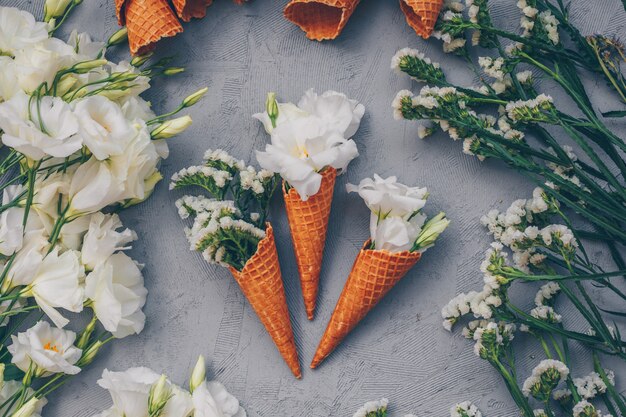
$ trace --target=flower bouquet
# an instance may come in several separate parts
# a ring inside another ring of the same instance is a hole
[[[277,184],[277,179],[274,173],[264,170],[257,172],[255,168],[235,159],[223,150],[207,150],[203,165],[185,168],[173,175],[169,189],[177,189],[190,186],[200,187],[213,197],[185,196],[176,201],[181,218],[193,217],[193,226],[185,230],[191,249],[200,251],[207,262],[220,265],[228,268],[275,343],[280,353],[295,376],[300,379],[301,373],[284,290],[272,227],[266,220],[270,201]]]
[[[283,179],[283,193],[298,266],[306,311],[309,319],[313,320],[318,292],[319,278],[336,176],[344,171],[351,160],[358,156],[356,144],[350,138],[356,133],[364,112],[364,106],[340,93],[328,91],[320,95],[309,89],[296,106],[292,103],[277,103],[273,92],[268,96],[267,111],[253,116],[260,120],[271,137],[271,141],[263,152],[257,151],[257,160],[263,168],[280,175]]]
[[[450,223],[442,212],[427,221],[427,216],[421,211],[428,197],[426,188],[409,187],[397,182],[396,176],[383,179],[376,174],[373,179],[366,178],[357,186],[348,184],[347,188],[349,192],[358,192],[371,211],[370,222],[370,231],[371,237],[363,246],[357,257],[311,364],[311,368],[317,367],[340,343],[414,265],[428,248],[432,247],[439,236]]]
[[[113,404],[110,408],[92,417],[186,417],[190,416],[199,417],[246,417],[246,412],[237,399],[227,391],[223,384],[217,381],[206,381],[206,366],[204,358],[200,356],[190,378],[188,391],[174,384],[164,374],[160,375],[150,369],[143,367],[134,367],[121,372],[116,372],[105,369],[98,383],[101,387],[109,391]]]
[[[0,160],[0,188],[3,194],[0,209],[0,360],[0,414],[25,416],[36,415],[46,402],[45,397],[92,362],[102,347],[111,341],[141,332],[145,321],[143,310],[147,294],[140,265],[124,253],[138,236],[124,227],[115,211],[140,203],[149,197],[160,180],[159,162],[168,156],[168,146],[163,139],[180,133],[192,122],[188,116],[167,120],[173,115],[198,101],[205,90],[188,97],[178,110],[159,117],[139,95],[150,88],[150,79],[163,73],[165,68],[135,61],[115,63],[105,59],[106,49],[122,41],[124,37],[117,33],[106,43],[92,41],[88,34],[72,32],[67,43],[50,35],[66,20],[75,3],[65,8],[53,1],[47,1],[45,14],[49,23],[37,22],[31,14],[15,8],[0,7],[0,131],[2,146]],[[89,320],[79,333],[67,328],[76,328],[63,311],[78,313],[90,309]],[[25,329],[23,323],[36,323]],[[52,322],[40,320],[45,316]]]

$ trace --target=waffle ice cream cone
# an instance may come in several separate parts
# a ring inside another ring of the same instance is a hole
[[[443,0],[400,0],[400,7],[406,17],[407,22],[415,31],[418,35],[425,39],[429,38],[432,33],[440,11],[443,4]]]
[[[371,242],[369,241],[364,244],[355,261],[352,270],[341,294],[326,330],[320,342],[310,368],[316,368],[341,342],[367,314],[394,286],[415,264],[421,258],[421,253],[405,251],[394,253],[384,250],[374,250],[368,249]]]
[[[125,20],[128,31],[128,36],[131,54],[136,55],[141,55],[153,49],[157,41],[165,37],[171,37],[183,31],[182,27],[166,0],[126,0],[121,12]]]
[[[333,167],[328,167],[321,173],[322,179],[320,190],[306,201],[302,201],[297,191],[292,187],[287,193],[283,185],[283,192],[290,229],[299,272],[305,307],[308,319],[313,320],[318,292],[319,279],[333,194],[337,171]]]
[[[206,16],[206,8],[211,5],[213,0],[172,0],[172,3],[177,14],[179,18],[185,22],[189,22],[193,18],[202,18]]]
[[[301,372],[294,338],[279,264],[272,227],[268,222],[266,230],[266,237],[260,241],[256,252],[246,263],[241,272],[231,267],[229,269],[264,326],[272,338],[278,350],[296,378],[301,378]]]
[[[285,8],[284,13],[286,18],[301,28],[309,39],[320,41],[330,39],[335,39],[341,32],[360,0],[291,0]]]

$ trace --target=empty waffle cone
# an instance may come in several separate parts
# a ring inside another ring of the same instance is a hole
[[[125,7],[126,0],[115,0],[115,5],[116,15],[118,22],[119,26],[124,26],[125,24],[124,5]]]
[[[166,0],[126,0],[122,13],[125,18],[127,28],[131,54],[136,55],[142,55],[154,48],[156,42],[162,38],[167,37],[171,37],[183,31],[182,27]]]
[[[301,378],[301,372],[286,299],[272,228],[268,222],[266,230],[266,237],[260,241],[256,252],[246,263],[242,271],[238,271],[230,266],[230,271],[262,323],[273,340],[279,352],[296,378]]]
[[[207,7],[211,5],[213,0],[172,0],[172,3],[179,18],[185,22],[189,22],[193,18],[202,18],[206,16],[206,11]]]
[[[320,41],[330,39],[335,39],[341,32],[360,0],[291,0],[284,10],[284,14],[286,18],[301,28],[309,39]]]
[[[429,38],[433,31],[440,11],[443,4],[443,0],[400,0],[400,7],[406,17],[407,22],[415,31],[418,35],[425,39]]]
[[[319,285],[319,276],[321,268],[327,230],[337,171],[333,167],[328,167],[321,173],[322,179],[319,191],[306,201],[302,201],[297,191],[292,187],[287,193],[283,185],[284,199],[297,263],[299,272],[303,297],[308,319],[313,320]]]
[[[384,250],[377,250],[367,249],[371,242],[369,241],[364,244],[355,261],[350,274],[338,301],[326,330],[320,342],[310,368],[316,368],[341,342],[367,314],[395,285],[415,264],[421,258],[421,253],[405,251],[394,253]]]

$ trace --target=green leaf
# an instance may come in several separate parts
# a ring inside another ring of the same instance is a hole
[[[626,110],[620,110],[622,111],[617,110],[619,111],[610,111],[601,113],[603,117],[610,118],[617,118],[626,117]]]

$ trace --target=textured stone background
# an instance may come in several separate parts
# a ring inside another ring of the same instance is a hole
[[[187,67],[186,74],[157,82],[148,97],[159,113],[173,108],[188,93],[207,85],[211,89],[203,102],[191,110],[195,123],[187,133],[171,141],[171,156],[162,166],[166,178],[181,167],[200,162],[204,149],[220,147],[245,160],[253,160],[253,149],[261,149],[269,138],[250,114],[262,110],[266,91],[275,90],[283,101],[297,101],[306,88],[340,90],[366,105],[366,114],[356,138],[361,155],[338,182],[332,210],[316,320],[306,321],[282,200],[277,198],[272,216],[304,377],[300,382],[293,378],[229,273],[223,268],[208,266],[197,253],[190,252],[173,202],[180,194],[168,192],[164,182],[147,203],[122,213],[123,221],[141,236],[131,255],[147,265],[144,269],[149,296],[145,312],[149,320],[143,333],[111,344],[90,368],[61,389],[44,412],[45,416],[88,417],[110,405],[109,395],[95,384],[103,369],[121,370],[131,366],[147,366],[166,373],[177,383],[184,383],[199,353],[208,358],[209,376],[219,379],[242,401],[250,416],[349,417],[363,402],[385,396],[391,400],[390,415],[445,416],[451,404],[468,399],[476,402],[487,416],[517,416],[517,410],[497,375],[472,352],[472,343],[441,328],[440,307],[458,292],[479,288],[482,280],[478,267],[490,241],[477,219],[491,208],[505,208],[512,200],[527,197],[533,188],[521,176],[494,162],[481,163],[461,153],[461,144],[439,135],[424,141],[417,139],[417,124],[393,121],[390,104],[398,89],[419,87],[388,69],[391,56],[402,46],[417,47],[440,62],[451,80],[470,85],[473,76],[461,59],[442,55],[438,41],[423,41],[406,25],[396,1],[363,0],[338,40],[324,43],[309,42],[301,31],[281,17],[285,0],[258,0],[240,8],[224,0],[212,5],[206,18],[186,25],[184,34],[159,45],[161,54],[176,54],[175,64]],[[440,241],[341,346],[316,372],[307,368],[357,252],[368,233],[368,211],[360,199],[343,191],[346,181],[355,182],[374,173],[398,176],[403,182],[428,187],[432,195],[426,210],[432,214],[444,209],[453,223]],[[626,15],[619,0],[574,0],[573,16],[588,33],[597,32],[625,34]],[[86,0],[67,24],[105,40],[116,28],[112,0]],[[493,0],[492,9],[498,23],[513,27],[519,16],[513,0]],[[1,5],[15,5],[41,16],[43,0],[0,0]],[[542,357],[531,348],[520,355],[524,378]],[[588,85],[603,111],[611,108],[600,82]],[[589,366],[580,347],[572,348],[583,373]],[[529,307],[534,289],[527,289],[523,304]],[[584,329],[584,323],[574,314],[570,324]],[[560,108],[573,109],[570,102],[558,100]],[[594,255],[601,260],[609,257],[598,248]],[[624,366],[618,370],[618,382],[624,383]]]

